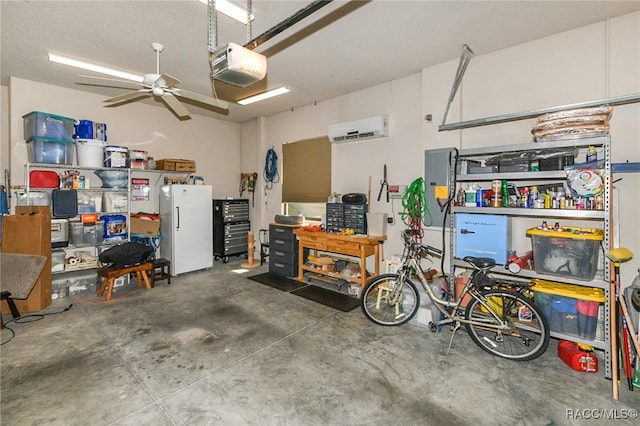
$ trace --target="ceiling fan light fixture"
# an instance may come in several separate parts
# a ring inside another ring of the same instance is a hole
[[[241,7],[227,0],[216,0],[216,10],[245,25],[247,24],[247,11]],[[205,5],[208,5],[208,0],[196,0]],[[252,13],[251,20],[255,20],[255,17]]]
[[[274,89],[237,101],[238,104],[242,105],[246,105],[267,99],[287,93],[291,90],[286,87],[282,87]]]
[[[113,76],[140,83],[143,83],[143,76],[130,73],[94,64],[74,59],[51,53],[48,53],[48,60],[50,61],[86,70]]]

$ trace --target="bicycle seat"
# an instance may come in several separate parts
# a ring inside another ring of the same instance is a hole
[[[496,264],[494,259],[481,257],[466,256],[462,259],[466,262],[469,263],[478,269],[489,269],[495,266]]]

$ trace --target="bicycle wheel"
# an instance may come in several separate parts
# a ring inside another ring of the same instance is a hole
[[[466,327],[473,341],[484,350],[497,356],[513,360],[525,361],[535,359],[544,353],[548,346],[550,335],[548,324],[543,314],[532,301],[515,292],[502,290],[490,290],[482,294],[483,300],[508,325],[508,329],[498,330],[499,323],[478,300],[472,299],[467,306],[465,316],[467,320],[474,320],[476,324],[468,323]],[[477,323],[486,323],[485,327]]]
[[[395,326],[403,324],[409,321],[416,313],[419,307],[420,302],[418,290],[412,282],[407,279],[400,283],[398,274],[384,274],[373,278],[366,285],[363,292],[361,300],[361,307],[364,314],[368,319],[377,324],[387,326]],[[390,300],[390,294],[397,284],[402,286],[401,295],[396,303]]]

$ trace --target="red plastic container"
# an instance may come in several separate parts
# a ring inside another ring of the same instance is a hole
[[[598,372],[598,358],[591,352],[580,349],[577,343],[569,341],[560,341],[558,345],[558,356],[568,365],[574,370],[582,372]]]
[[[58,188],[60,183],[58,174],[54,171],[38,170],[32,170],[29,174],[29,183],[31,187],[36,188]]]

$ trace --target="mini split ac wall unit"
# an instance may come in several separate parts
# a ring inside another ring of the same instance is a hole
[[[329,140],[333,143],[340,143],[375,138],[379,138],[388,136],[388,115],[379,115],[376,116],[349,122],[334,124],[329,126],[328,133]]]

